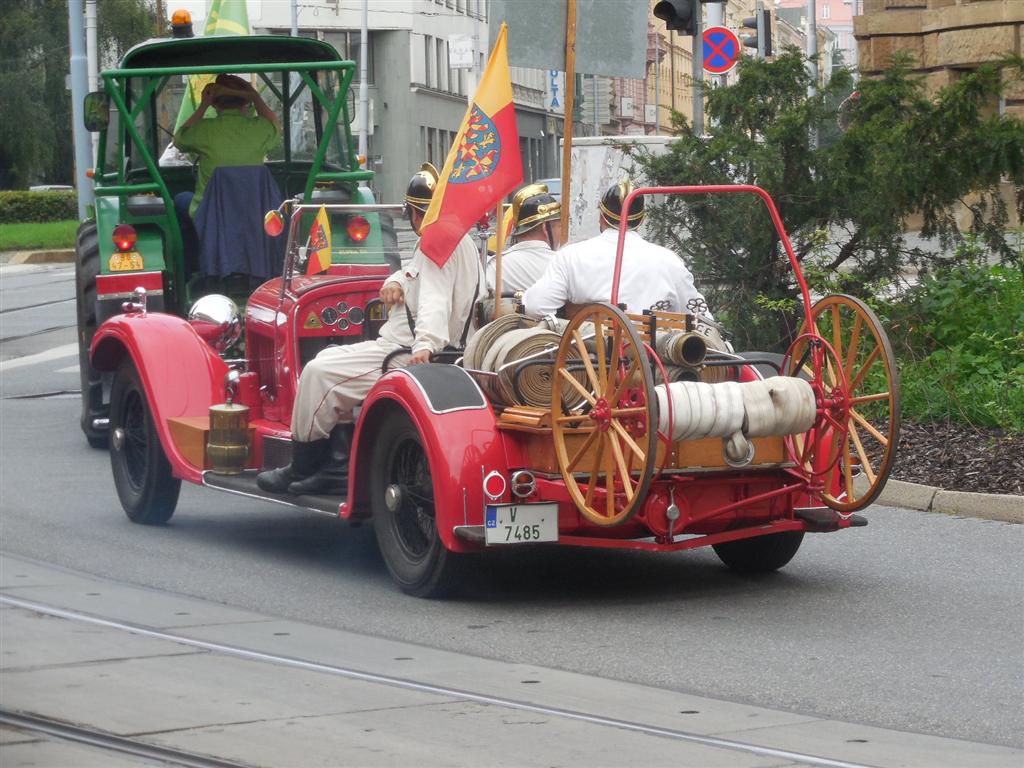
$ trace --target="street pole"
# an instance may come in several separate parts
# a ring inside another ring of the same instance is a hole
[[[702,88],[703,80],[703,41],[702,36],[703,30],[702,3],[696,3],[694,13],[694,35],[692,39],[692,64],[693,86],[693,128],[695,135],[700,136],[704,131],[703,98]]]
[[[655,135],[660,135],[660,44],[661,38],[660,31],[656,29],[655,32],[656,36],[655,65]]]
[[[83,0],[68,0],[68,22],[70,49],[70,63],[73,134],[75,161],[75,177],[78,202],[78,218],[83,221],[87,216],[87,207],[93,202],[94,196],[86,172],[92,163],[90,150],[91,144],[90,136],[84,125],[84,99],[88,91],[88,67],[85,49],[84,18]]]
[[[92,92],[98,90],[98,54],[96,0],[86,0],[85,9],[85,19],[86,47],[88,67],[88,91]],[[91,157],[96,157],[99,138],[98,133],[90,133],[92,153]]]
[[[812,77],[812,81],[808,91],[808,96],[814,96],[817,91],[818,70],[817,57],[818,52],[817,47],[817,43],[816,4],[816,0],[808,0],[807,8],[808,20],[807,54],[809,61],[809,66]]]
[[[364,158],[365,167],[369,167],[368,148],[369,120],[369,114],[367,62],[368,58],[368,0],[363,0],[361,29],[360,36],[360,70],[359,103],[360,116],[359,125],[359,155]],[[363,180],[360,185],[366,186],[367,182]]]
[[[722,26],[724,22],[724,7],[722,2],[707,3],[708,19],[708,27],[717,26]],[[713,75],[711,79],[713,87],[719,87],[722,83],[723,79],[721,75]]]
[[[600,131],[599,126],[598,103],[598,84],[597,75],[592,75],[593,109],[593,127],[595,136],[599,135]]]
[[[563,242],[569,242],[569,230],[570,184],[571,149],[573,130],[573,116],[575,92],[575,48],[576,26],[576,0],[567,0],[566,49],[566,75],[564,131],[561,177],[562,177],[562,198],[564,202],[561,208],[561,229]]]
[[[294,37],[298,37],[298,0],[291,0],[291,28],[290,35]]]
[[[467,78],[471,74],[472,82],[468,84],[467,93],[467,102],[471,104],[478,83],[480,79],[480,59],[479,55],[480,27],[480,20],[482,16],[481,8],[485,0],[476,0],[476,14],[474,20],[473,49],[473,65],[471,70],[467,74]]]

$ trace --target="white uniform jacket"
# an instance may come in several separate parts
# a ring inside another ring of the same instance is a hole
[[[404,303],[395,304],[380,332],[380,339],[402,346],[411,347],[413,354],[426,349],[435,354],[450,344],[459,344],[475,301],[486,293],[485,278],[478,250],[468,235],[463,237],[444,266],[440,268],[422,252],[417,245],[412,259],[403,269],[389,277],[386,282],[398,282],[404,290]],[[410,328],[409,317],[411,313],[415,336]]]
[[[556,252],[550,266],[540,280],[525,292],[523,301],[526,313],[535,316],[553,314],[566,303],[582,304],[595,301],[610,301],[613,280],[618,229],[607,229],[595,237],[566,246]],[[704,296],[695,288],[692,275],[678,256],[670,250],[646,241],[633,230],[626,232],[618,298],[630,312],[639,313],[646,309],[709,314]]]
[[[525,291],[536,283],[544,273],[553,259],[555,253],[544,241],[534,240],[527,240],[516,243],[504,251],[502,258],[502,292]],[[495,287],[496,260],[492,257],[489,261],[486,274],[488,288],[493,291]]]

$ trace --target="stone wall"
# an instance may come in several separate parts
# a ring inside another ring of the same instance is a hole
[[[864,76],[877,75],[887,68],[893,53],[907,50],[913,55],[917,71],[925,77],[926,88],[932,93],[955,82],[963,73],[986,62],[997,61],[1010,54],[1024,55],[1024,0],[863,0],[863,15],[854,18],[854,33],[858,43],[859,69]],[[1006,70],[1003,108],[1005,113],[1024,119],[1024,80]],[[1004,183],[1003,195],[1012,213],[1014,204],[1010,184]],[[967,223],[966,211],[962,211],[962,225]],[[1011,212],[1011,226],[1018,223]]]
[[[1024,0],[864,0],[864,14],[854,19],[854,31],[858,42],[860,71],[869,76],[887,68],[892,55],[898,51],[910,51],[919,71],[926,76],[929,90],[934,91],[955,81],[960,72],[1011,54],[1021,55],[1024,35]],[[1006,112],[1024,117],[1024,85],[1018,82],[1007,81]]]

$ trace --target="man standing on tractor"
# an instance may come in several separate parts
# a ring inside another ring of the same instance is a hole
[[[199,244],[193,219],[214,171],[220,167],[263,165],[267,154],[279,142],[280,120],[249,82],[235,75],[219,74],[213,83],[204,86],[200,105],[175,134],[173,142],[179,151],[198,154],[198,173],[195,192],[182,192],[174,196],[174,204],[182,231],[186,258],[193,270],[197,267]],[[217,110],[217,116],[209,121],[203,117],[211,105]],[[251,103],[257,113],[253,117],[242,112]]]
[[[600,202],[600,234],[590,239],[566,246],[557,252],[543,276],[524,293],[523,302],[526,313],[535,316],[554,314],[568,303],[577,305],[600,301],[609,301],[613,284],[617,242],[623,202],[634,187],[628,179],[609,188]],[[703,296],[695,287],[692,274],[674,252],[644,240],[637,231],[645,216],[644,197],[638,196],[632,202],[628,211],[618,298],[629,312],[639,313],[647,309],[708,315],[707,305]]]
[[[512,200],[512,233],[513,243],[502,255],[502,290],[511,292],[524,291],[534,285],[545,272],[561,243],[560,204],[548,191],[545,184],[531,184],[519,190]],[[487,282],[492,291],[495,286],[496,262],[492,260],[487,267]]]
[[[262,490],[275,493],[342,495],[345,491],[354,426],[353,409],[364,400],[374,383],[382,376],[382,366],[391,353],[409,351],[394,358],[395,365],[412,365],[430,362],[431,356],[453,343],[463,347],[470,331],[474,304],[484,288],[485,278],[476,245],[466,234],[441,268],[417,247],[409,264],[388,278],[380,292],[384,303],[394,305],[376,340],[325,348],[301,372],[292,417],[292,464],[258,474],[257,483]],[[410,180],[405,198],[406,210],[413,230],[418,234],[439,179],[438,171],[427,162]]]

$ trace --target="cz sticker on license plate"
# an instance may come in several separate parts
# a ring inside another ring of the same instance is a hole
[[[503,504],[486,506],[485,521],[485,544],[490,545],[518,544],[540,542],[552,542],[558,540],[558,509],[556,503],[533,503],[529,504]]]

